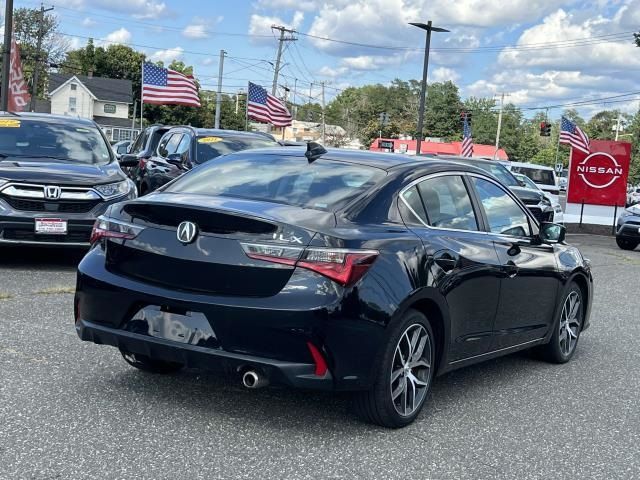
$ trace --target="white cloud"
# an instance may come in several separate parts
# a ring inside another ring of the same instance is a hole
[[[336,77],[343,76],[349,72],[349,70],[346,66],[334,68],[328,66],[324,66],[317,71],[319,76],[335,78]]]
[[[148,57],[153,61],[162,61],[166,65],[170,63],[175,60],[180,60],[184,54],[184,50],[181,46],[168,49],[164,50],[160,50],[152,54]]]
[[[460,79],[460,75],[454,70],[450,68],[444,67],[438,67],[430,71],[428,75],[428,82],[442,82],[451,81],[455,83]]]
[[[215,63],[215,59],[211,57],[205,57],[201,62],[202,65],[207,66],[211,65]]]
[[[614,68],[625,69],[636,67],[640,67],[640,57],[630,35],[626,41],[607,41],[601,38],[599,42],[580,46],[526,50],[506,49],[502,51],[499,57],[499,62],[503,67],[514,68],[530,67],[574,70],[596,68],[601,71]],[[524,31],[518,40],[517,45],[521,45],[544,42],[564,42],[571,40],[590,38],[596,36],[614,33],[620,30],[615,21],[599,16],[579,20],[572,14],[561,9],[546,17],[543,22]]]
[[[265,16],[257,14],[252,14],[250,18],[249,27],[248,31],[250,35],[265,36],[269,38],[259,38],[255,37],[251,39],[252,43],[273,43],[273,34],[271,27],[274,25],[281,25],[291,29],[296,29],[300,27],[304,18],[304,14],[300,11],[296,11],[293,16],[290,22],[285,21],[279,17],[271,16]]]
[[[121,28],[108,34],[105,38],[105,44],[126,44],[132,39],[132,35],[126,28],[122,27]]]
[[[282,10],[293,9],[305,11],[312,11],[317,9],[323,3],[318,0],[258,0],[257,5],[260,7],[275,10]]]
[[[192,24],[185,27],[182,33],[185,37],[193,39],[199,39],[208,38],[209,35],[207,31],[207,26],[200,24]]]
[[[85,17],[81,23],[82,27],[89,28],[94,26],[98,23],[96,21],[89,17]]]
[[[158,18],[167,12],[167,7],[164,2],[156,0],[59,0],[58,5],[80,10],[88,7],[93,8],[98,8],[108,10],[112,12],[117,12],[130,14],[137,18],[146,19],[151,19]]]

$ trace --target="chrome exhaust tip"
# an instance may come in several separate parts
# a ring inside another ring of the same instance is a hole
[[[242,376],[242,382],[243,386],[249,389],[256,389],[266,387],[269,383],[268,379],[254,370],[247,370]]]

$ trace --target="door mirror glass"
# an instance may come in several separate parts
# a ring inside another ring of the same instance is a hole
[[[560,243],[564,242],[566,234],[566,228],[562,225],[551,223],[546,223],[546,222],[541,225],[539,234],[540,240],[544,243]]]

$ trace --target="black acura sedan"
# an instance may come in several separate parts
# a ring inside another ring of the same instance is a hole
[[[590,265],[577,249],[564,243],[564,227],[548,223],[539,225],[519,199],[487,172],[466,164],[367,152],[327,150],[311,143],[306,151],[295,147],[237,152],[201,166],[146,197],[112,206],[94,225],[93,247],[79,265],[75,303],[76,331],[82,340],[116,346],[130,365],[151,372],[174,372],[186,366],[234,372],[246,387],[255,388],[274,382],[305,388],[356,391],[354,407],[365,420],[392,428],[412,423],[425,403],[434,375],[534,346],[549,362],[565,363],[573,356],[581,333],[588,325],[593,293]]]

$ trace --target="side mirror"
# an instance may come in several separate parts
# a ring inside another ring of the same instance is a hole
[[[518,180],[518,182],[521,187],[525,187],[527,186],[525,182],[521,180]]]
[[[121,167],[134,167],[138,165],[139,164],[139,160],[138,159],[135,155],[126,154],[121,156],[118,160]]]
[[[179,167],[183,165],[183,162],[182,155],[178,153],[171,153],[173,154],[169,154],[166,160],[173,165],[177,166]]]
[[[560,243],[564,242],[566,234],[566,228],[562,225],[551,223],[546,222],[541,225],[539,234],[540,240],[544,243]]]

